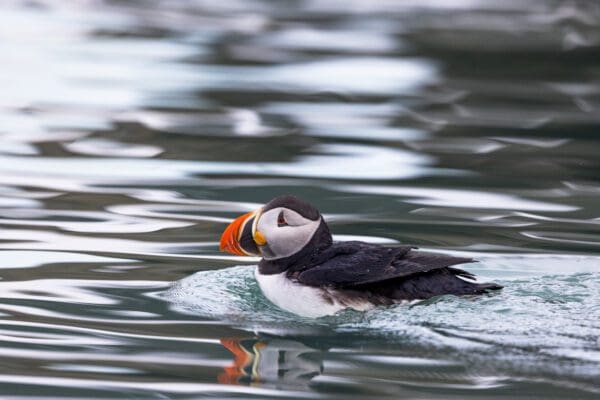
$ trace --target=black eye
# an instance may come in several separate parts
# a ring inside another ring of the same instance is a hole
[[[280,227],[287,226],[288,224],[285,219],[283,210],[281,211],[278,216],[277,223],[278,227]]]

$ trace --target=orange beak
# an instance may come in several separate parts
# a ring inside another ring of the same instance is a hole
[[[256,211],[247,213],[237,218],[232,222],[228,226],[223,233],[220,240],[220,250],[242,256],[258,256],[262,254],[261,247],[267,245],[267,241],[265,237],[261,232],[257,230],[258,221],[262,213],[262,208]]]
[[[236,255],[244,256],[251,255],[243,250],[243,249],[240,245],[240,238],[243,230],[246,224],[256,213],[254,212],[249,212],[237,218],[229,224],[223,233],[220,240],[220,251],[227,252]]]

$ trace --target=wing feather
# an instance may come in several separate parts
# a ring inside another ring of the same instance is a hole
[[[313,286],[322,286],[347,287],[357,286],[415,275],[474,261],[469,258],[455,257],[446,255],[416,251],[407,246],[399,247],[388,247],[358,242],[347,242],[336,251],[336,247],[329,251],[329,259],[321,260],[319,264],[298,273],[295,277],[302,284]],[[474,278],[470,273],[456,268],[451,268],[451,273],[468,278]]]

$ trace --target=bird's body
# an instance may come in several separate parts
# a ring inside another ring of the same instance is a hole
[[[232,223],[224,233],[221,244],[222,249],[238,254],[263,254],[255,276],[265,296],[276,305],[283,309],[303,316],[316,317],[333,314],[343,309],[367,310],[376,306],[415,301],[448,294],[457,295],[478,295],[502,288],[495,283],[475,283],[473,275],[453,266],[475,261],[471,259],[419,251],[411,246],[385,246],[355,241],[333,243],[327,224],[314,207],[291,196],[280,196],[270,202],[258,212],[247,214]]]
[[[281,308],[301,315],[315,317],[333,314],[341,310],[349,308],[360,311],[366,311],[376,306],[412,302],[446,294],[461,295],[481,294],[500,287],[495,284],[480,284],[462,279],[474,279],[473,275],[463,270],[450,266],[475,261],[471,259],[418,251],[408,246],[392,247],[352,241],[334,243],[325,251],[320,252],[312,258],[302,259],[284,272],[275,274],[261,273],[261,266],[257,267],[255,275],[262,291],[269,300]]]

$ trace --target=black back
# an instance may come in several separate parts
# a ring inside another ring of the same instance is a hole
[[[492,290],[502,289],[499,285],[492,283],[481,284],[473,282],[474,276],[466,271],[453,267],[455,265],[474,262],[474,259],[450,256],[443,254],[416,251],[414,247],[408,246],[391,247],[353,241],[334,244],[317,256],[313,265],[295,266],[288,270],[288,277],[308,286],[335,288],[354,297],[365,297],[373,303],[388,304],[389,299],[400,300],[426,299],[435,296],[449,294],[459,295],[480,294]]]

